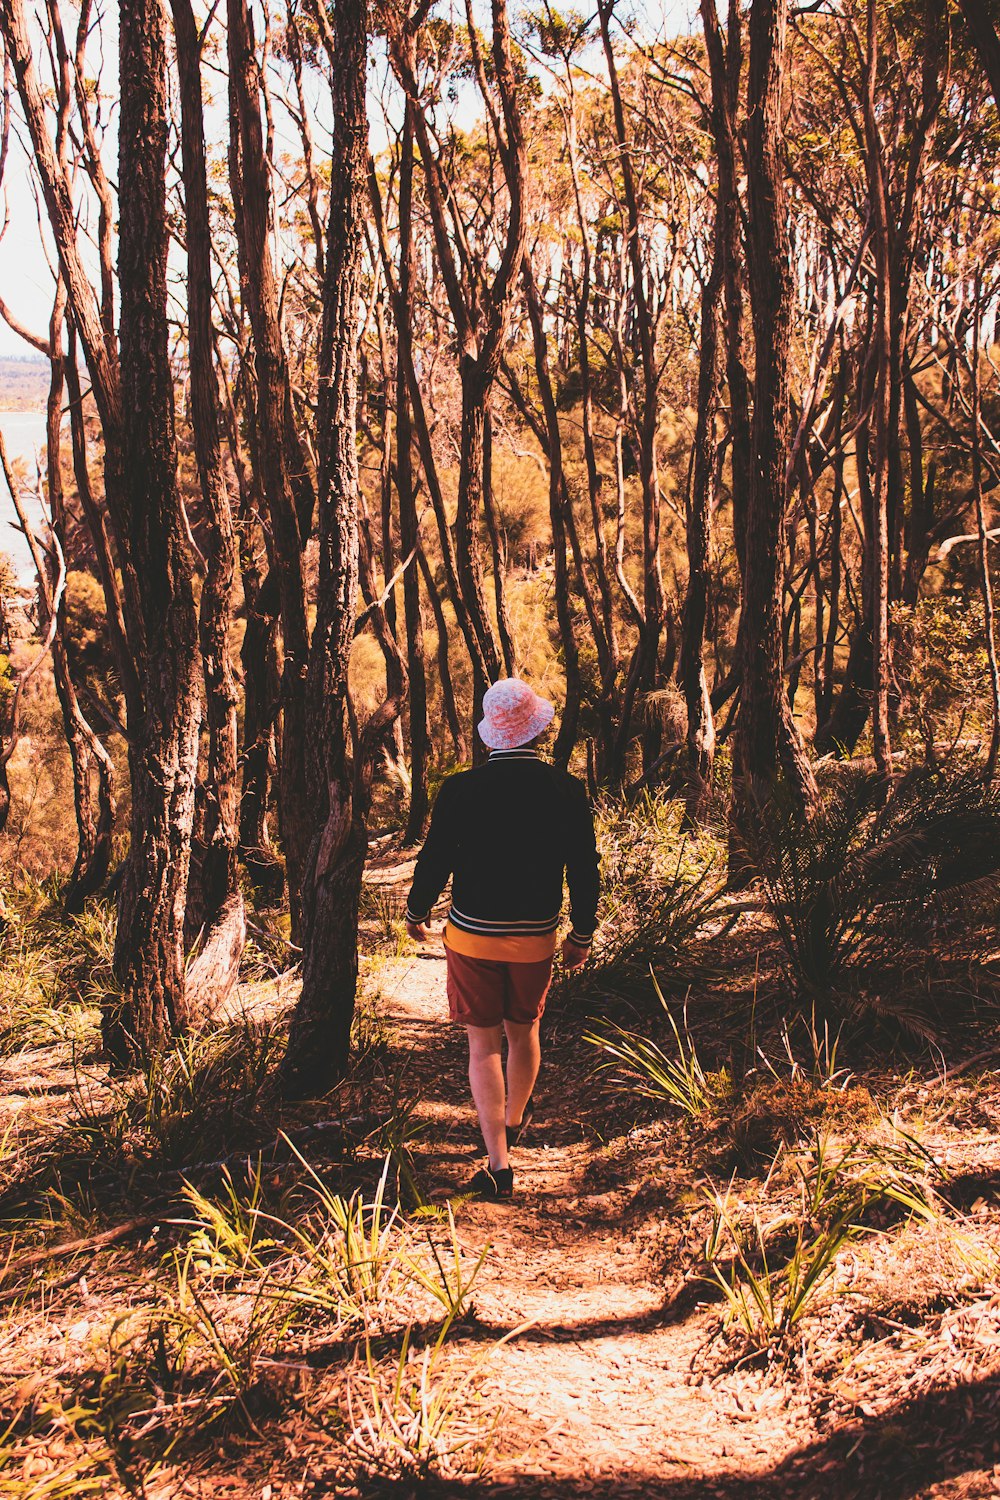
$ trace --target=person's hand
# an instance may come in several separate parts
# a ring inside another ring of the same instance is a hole
[[[406,930],[409,937],[415,941],[422,944],[429,942],[432,937],[432,932],[428,921],[417,923],[407,919],[406,924]]]
[[[590,946],[581,946],[573,941],[572,937],[567,937],[562,944],[562,957],[564,966],[569,970],[577,969],[585,963],[590,955]]]

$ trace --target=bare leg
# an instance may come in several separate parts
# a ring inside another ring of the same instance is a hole
[[[513,1126],[521,1123],[525,1108],[531,1095],[540,1068],[540,1020],[527,1024],[505,1020],[504,1025],[508,1042],[508,1051],[506,1077],[507,1083],[507,1099],[506,1122]]]
[[[505,1089],[501,1055],[502,1029],[499,1025],[495,1027],[466,1027],[469,1040],[469,1081],[489,1159],[490,1170],[502,1170],[508,1167],[505,1121]]]

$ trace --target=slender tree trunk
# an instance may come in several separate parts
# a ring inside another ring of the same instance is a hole
[[[986,781],[994,780],[1000,748],[1000,666],[997,655],[995,609],[989,555],[989,543],[983,497],[980,366],[982,303],[982,273],[978,267],[975,274],[974,302],[974,320],[971,357],[972,476],[978,532],[980,579],[983,596],[985,636],[990,678],[992,729],[985,770]]]
[[[71,673],[67,645],[68,630],[65,591],[60,594],[57,604],[45,562],[31,541],[31,546],[39,584],[39,599],[45,621],[56,607],[55,632],[51,648],[54,679],[71,760],[78,839],[77,854],[63,899],[64,909],[70,914],[81,912],[87,899],[102,887],[110,866],[116,805],[114,761],[82,712]],[[62,468],[62,412],[65,383],[65,358],[62,341],[62,325],[66,309],[65,292],[60,278],[50,326],[49,351],[51,376],[46,411],[46,485],[52,534],[64,558],[67,554]],[[94,772],[97,776],[97,805],[95,810]]]
[[[231,155],[238,163],[238,180],[232,183],[236,231],[240,244],[244,288],[252,330],[257,392],[255,423],[261,481],[270,523],[280,609],[283,655],[281,681],[282,726],[279,777],[280,824],[294,937],[299,936],[302,870],[314,829],[306,786],[306,673],[309,645],[301,556],[305,538],[301,524],[302,496],[297,494],[294,426],[289,408],[289,378],[280,325],[277,281],[270,246],[270,185],[260,111],[260,81],[251,16],[246,0],[228,0],[228,32],[231,127],[236,138]]]
[[[892,411],[890,384],[891,306],[889,225],[881,140],[876,113],[877,45],[878,14],[876,0],[868,0],[864,111],[868,188],[875,262],[874,375],[874,401],[868,421],[874,432],[872,480],[872,699],[873,745],[876,769],[888,788],[892,770],[888,714],[890,541],[888,493],[889,443]]]
[[[69,409],[71,447],[75,486],[96,556],[104,597],[109,640],[127,703],[137,701],[138,692],[132,655],[127,642],[122,591],[109,525],[108,510],[98,502],[93,490],[88,462],[88,446],[81,385],[77,362],[77,339],[75,325],[69,321],[64,369]]]
[[[596,747],[600,775],[611,753],[611,721],[615,680],[620,659],[608,562],[608,551],[601,508],[601,480],[598,470],[594,424],[593,385],[589,344],[591,332],[588,320],[591,301],[592,261],[589,226],[582,195],[578,162],[576,106],[572,64],[567,61],[567,84],[570,94],[566,139],[583,263],[579,291],[575,304],[576,332],[581,390],[581,422],[595,552],[595,562],[601,605],[606,661],[602,664],[603,684],[601,743]]]
[[[732,490],[732,520],[734,543],[742,581],[745,565],[746,520],[752,469],[751,441],[750,387],[746,364],[745,287],[741,208],[738,181],[742,169],[736,123],[743,65],[742,20],[739,0],[729,0],[726,37],[723,41],[715,0],[700,0],[711,82],[711,118],[717,163],[717,222],[722,242],[725,313],[726,382],[728,386]],[[727,680],[713,695],[713,708],[717,711],[731,692],[738,689],[743,649],[744,617],[741,609],[733,666]]]
[[[569,762],[578,734],[582,689],[578,644],[570,597],[566,531],[564,509],[569,503],[557,406],[549,368],[547,344],[541,304],[529,256],[526,253],[522,277],[532,332],[535,368],[545,420],[545,443],[549,472],[549,511],[553,542],[555,603],[566,676],[566,694],[561,723],[553,753],[555,763],[565,768]]]
[[[331,72],[333,134],[319,391],[320,475],[319,500],[320,581],[308,679],[308,775],[313,824],[319,831],[310,844],[303,888],[303,985],[292,1023],[283,1070],[283,1086],[291,1097],[325,1092],[347,1067],[357,976],[357,918],[368,835],[349,772],[346,726],[347,675],[353,634],[358,573],[358,472],[356,422],[358,357],[357,318],[363,239],[363,214],[367,161],[366,75],[367,65],[367,4],[362,0],[333,0],[332,23],[335,44]]]
[[[409,693],[410,793],[404,845],[411,845],[421,840],[429,812],[428,777],[430,742],[429,735],[423,625],[420,601],[419,570],[416,562],[404,571],[403,590]],[[418,546],[419,540],[413,470],[413,435],[407,369],[413,358],[409,349],[406,360],[397,352],[396,385],[396,479],[399,508],[400,546],[404,560]],[[402,316],[397,325],[397,344],[412,339],[414,260],[412,228],[412,194],[414,155],[414,133],[411,102],[405,101],[400,167],[399,198],[399,252],[398,307]]]
[[[200,709],[200,668],[190,560],[185,552],[177,487],[172,374],[168,353],[166,262],[168,245],[165,168],[167,138],[165,25],[162,8],[152,0],[123,0],[120,9],[120,222],[119,255],[121,375],[125,391],[122,500],[131,564],[141,588],[142,616],[133,626],[143,670],[141,716],[130,715],[131,843],[121,886],[114,969],[121,992],[120,1004],[104,1012],[104,1041],[112,1058],[156,1050],[189,1021],[185,990],[184,917],[194,803]]]
[[[702,294],[700,360],[693,470],[687,507],[686,528],[688,572],[683,618],[680,675],[687,708],[687,784],[684,827],[695,827],[704,821],[710,805],[716,734],[705,664],[705,635],[710,583],[709,568],[716,465],[715,419],[718,390],[718,332],[723,273],[722,225],[715,226],[712,269]]]
[[[240,801],[239,850],[256,894],[266,902],[278,902],[285,889],[284,872],[271,843],[268,821],[272,763],[274,759],[274,720],[281,689],[275,666],[275,644],[276,616],[266,606],[265,594],[271,574],[262,582],[245,531],[241,544],[241,567],[246,619],[241,651],[244,703],[242,769]]]
[[[205,712],[209,740],[200,864],[203,929],[197,954],[188,972],[188,1003],[192,1016],[204,1016],[225,1002],[236,983],[246,935],[245,913],[238,866],[239,828],[239,790],[237,736],[238,695],[229,638],[235,580],[237,551],[230,501],[223,469],[218,417],[218,390],[213,361],[211,244],[198,33],[191,0],[172,0],[182,113],[182,148],[188,276],[189,347],[194,444],[208,530],[207,569],[201,592],[199,628],[205,691]]]
[[[788,0],[752,0],[747,119],[748,224],[747,245],[755,350],[751,480],[747,507],[739,716],[734,737],[730,880],[737,885],[748,876],[744,837],[758,806],[772,796],[782,778],[803,812],[816,797],[815,785],[784,690],[782,631],[784,588],[784,520],[787,468],[790,450],[788,370],[792,306],[792,286],[781,152],[781,101]]]
[[[417,559],[434,616],[437,639],[437,654],[438,674],[447,722],[456,760],[461,763],[468,759],[468,745],[463,733],[449,663],[449,632],[442,602],[425,553],[422,547],[418,550]]]
[[[368,611],[383,654],[386,677],[386,698],[402,705],[406,684],[405,666],[398,639],[398,617],[395,576],[396,571],[392,508],[393,486],[392,373],[392,363],[385,319],[384,292],[377,297],[375,308],[381,363],[381,400],[383,416],[380,458],[380,535],[376,546],[364,493],[359,491],[363,523],[371,542],[368,552],[368,574],[371,584],[371,598],[365,601],[376,606]],[[381,747],[401,786],[408,781],[400,710],[387,723]],[[377,556],[379,561],[383,583],[381,594],[376,583],[374,563]],[[366,568],[362,566],[361,582],[364,591]]]
[[[625,200],[628,257],[631,270],[633,309],[639,339],[642,391],[638,428],[639,467],[643,501],[643,621],[623,704],[623,731],[637,692],[650,693],[658,682],[658,656],[664,616],[664,599],[660,552],[660,499],[657,469],[656,440],[658,409],[658,376],[653,319],[646,287],[646,268],[632,150],[628,137],[617,66],[609,27],[615,0],[598,0],[598,14],[611,91],[617,146]],[[649,730],[643,737],[644,769],[648,772],[659,751],[659,736]],[[622,753],[616,755],[619,768],[623,768]]]
[[[459,583],[478,648],[473,660],[473,759],[476,764],[485,759],[488,752],[474,731],[481,716],[483,699],[488,686],[502,675],[503,662],[486,601],[480,529],[484,506],[483,479],[487,409],[491,381],[486,380],[477,358],[465,354],[461,361],[462,413],[460,441],[460,466],[455,531],[457,568]]]
[[[500,534],[493,484],[493,433],[491,412],[488,408],[485,415],[483,449],[483,505],[490,545],[494,585],[496,618],[505,671],[509,677],[515,675],[517,658],[506,593],[506,553]]]

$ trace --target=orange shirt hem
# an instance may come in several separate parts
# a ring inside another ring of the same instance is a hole
[[[498,962],[527,963],[540,962],[553,956],[557,945],[557,933],[530,935],[485,936],[466,932],[448,921],[444,933],[444,945],[454,952],[467,957],[487,959]]]

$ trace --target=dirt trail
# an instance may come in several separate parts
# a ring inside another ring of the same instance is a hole
[[[491,1246],[474,1289],[472,1315],[452,1329],[446,1349],[449,1370],[480,1370],[483,1426],[499,1411],[495,1449],[482,1476],[463,1483],[407,1479],[388,1493],[470,1500],[639,1500],[932,1500],[1000,1496],[1000,1290],[995,1272],[966,1265],[974,1232],[981,1256],[1000,1256],[1000,1072],[898,1084],[891,1099],[949,1172],[957,1216],[938,1226],[889,1224],[851,1242],[833,1290],[824,1293],[801,1346],[766,1363],[737,1363],[739,1345],[720,1339],[720,1307],[684,1270],[699,1259],[703,1179],[725,1188],[735,1138],[722,1119],[686,1124],[600,1083],[582,1017],[566,992],[555,991],[543,1023],[543,1062],[532,1119],[515,1153],[515,1197],[509,1204],[476,1203],[462,1196],[484,1151],[468,1090],[465,1034],[447,1022],[444,949],[399,953],[397,917],[412,865],[390,849],[376,851],[365,880],[376,889],[361,941],[363,994],[384,1027],[386,1048],[372,1047],[378,1088],[368,1097],[364,1064],[348,1088],[351,1107],[380,1113],[392,1100],[409,1116],[415,1181],[431,1204],[453,1203],[461,1243],[472,1256]],[[331,1496],[380,1498],[387,1487],[367,1478],[348,1490],[335,1383],[324,1387],[320,1362],[276,1422],[151,1477],[147,1500],[325,1500]],[[0,1338],[0,1376],[21,1383],[38,1368],[69,1379],[104,1317],[125,1307],[162,1252],[154,1234],[147,1245],[123,1243],[100,1253],[88,1291],[89,1260],[47,1299],[36,1299]],[[22,1052],[0,1063],[0,1129],[21,1140],[51,1129],[93,1090],[98,1108],[107,1083],[96,1055],[74,1061],[67,1043]],[[289,976],[241,988],[233,1013],[278,1024],[294,1002],[298,982]],[[291,1127],[329,1127],[324,1102],[291,1119]],[[771,1217],[796,1208],[778,1189],[765,1196]],[[760,1183],[750,1175],[733,1181],[751,1199]],[[366,1155],[360,1170],[377,1174],[377,1161]],[[53,1466],[76,1452],[55,1447]]]
[[[534,1118],[513,1157],[516,1192],[511,1204],[464,1203],[459,1224],[470,1247],[489,1241],[493,1249],[477,1283],[475,1303],[483,1339],[497,1338],[530,1321],[531,1328],[496,1352],[486,1390],[506,1407],[497,1476],[585,1480],[616,1476],[627,1494],[630,1478],[636,1493],[651,1494],[654,1481],[679,1494],[672,1480],[763,1476],[784,1456],[814,1435],[802,1397],[746,1373],[714,1384],[691,1373],[718,1314],[673,1315],[667,1310],[683,1279],[663,1256],[670,1235],[669,1214],[638,1218],[630,1211],[638,1184],[628,1180],[588,1126],[584,1043],[570,1044],[557,1017],[536,1095]],[[437,1201],[462,1190],[483,1151],[464,1078],[464,1033],[441,1022],[446,1013],[444,956],[436,953],[385,963],[379,974],[379,1007],[400,1046],[409,1051],[409,1072],[426,1080],[414,1155],[421,1181]]]
[[[477,1357],[492,1342],[530,1323],[490,1356],[484,1398],[503,1405],[498,1453],[472,1494],[563,1500],[575,1495],[750,1500],[889,1500],[1000,1495],[1000,1362],[1000,1299],[985,1290],[962,1297],[937,1232],[863,1247],[854,1268],[869,1293],[858,1303],[849,1288],[820,1314],[824,1330],[798,1358],[740,1365],[719,1338],[720,1309],[704,1286],[684,1279],[693,1258],[692,1215],[703,1201],[699,1184],[712,1143],[697,1148],[681,1123],[652,1119],[644,1126],[594,1078],[594,1054],[570,1001],[556,994],[543,1022],[543,1062],[532,1121],[515,1153],[515,1197],[509,1205],[458,1201],[458,1226],[468,1249],[493,1246],[475,1288],[475,1328],[455,1333],[456,1346]],[[413,1152],[419,1183],[433,1202],[461,1194],[484,1151],[467,1089],[465,1033],[447,1023],[444,950],[436,946],[421,955],[377,959],[368,977],[404,1075],[420,1092]],[[994,1131],[959,1136],[993,1097],[991,1085],[969,1084],[969,1102],[948,1101],[955,1118],[934,1141],[944,1160],[961,1166],[951,1147],[971,1147],[984,1182],[1000,1181]],[[412,868],[388,850],[373,860],[366,878],[400,903]],[[885,1307],[869,1329],[865,1306]]]

